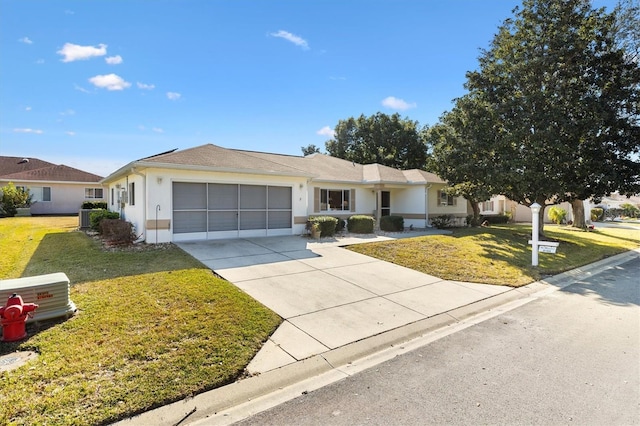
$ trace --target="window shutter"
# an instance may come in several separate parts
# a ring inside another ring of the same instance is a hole
[[[350,192],[350,210],[351,212],[355,212],[356,210],[356,191],[355,189],[351,189]]]
[[[320,188],[316,188],[318,187],[314,188],[314,212],[319,212],[320,210]]]

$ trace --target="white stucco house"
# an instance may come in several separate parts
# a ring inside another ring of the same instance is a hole
[[[463,219],[466,215],[466,200],[441,193],[447,184],[436,175],[420,170],[399,170],[377,164],[363,165],[321,154],[313,154],[306,157],[230,149],[208,144],[188,149],[172,151],[133,161],[100,181],[107,187],[108,209],[119,212],[125,220],[132,222],[140,239],[150,243],[210,239],[281,235],[298,235],[304,233],[307,219],[312,216],[328,215],[345,219],[355,214],[372,215],[377,218],[390,214],[404,216],[405,226],[427,227],[433,217],[446,214]]]
[[[50,215],[73,214],[77,215],[83,202],[87,201],[96,202],[104,201],[104,188],[99,182],[104,178],[94,174],[64,165],[55,164],[35,158],[29,158],[5,156],[0,156],[0,187],[4,186],[11,182],[17,187],[27,188],[32,196],[32,204],[29,212],[34,215]]]

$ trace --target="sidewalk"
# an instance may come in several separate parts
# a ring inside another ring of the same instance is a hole
[[[314,378],[321,383],[304,385],[312,388],[353,374],[365,359],[431,333],[454,328],[473,319],[477,314],[501,312],[498,308],[511,303],[522,304],[569,284],[583,276],[596,273],[639,253],[630,252],[532,284],[517,288],[447,281],[346,250],[339,246],[363,242],[363,237],[314,241],[291,236],[233,240],[181,243],[181,247],[226,279],[230,281],[283,317],[284,321],[249,365],[247,369],[252,376],[229,385],[140,415],[119,423],[123,425],[156,424],[186,424],[200,420],[205,424],[229,424],[233,419],[218,412],[287,388],[296,389],[295,385]],[[392,236],[365,237],[367,241],[417,236],[409,233]]]

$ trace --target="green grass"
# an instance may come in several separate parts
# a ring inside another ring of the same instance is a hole
[[[242,375],[245,367],[280,322],[280,318],[231,284],[219,278],[181,250],[173,245],[147,251],[116,252],[104,251],[99,243],[80,232],[74,232],[78,218],[8,218],[0,220],[0,246],[4,258],[0,264],[0,277],[9,278],[64,271],[72,281],[71,298],[79,309],[78,314],[69,320],[28,326],[29,338],[22,342],[0,343],[0,355],[19,350],[35,350],[39,356],[21,368],[0,374],[0,424],[104,424],[232,382]]]
[[[452,235],[438,235],[350,246],[351,250],[394,263],[445,279],[518,287],[538,280],[545,276],[557,274],[640,246],[640,231],[608,228],[601,228],[591,232],[574,231],[569,228],[552,225],[545,225],[545,233],[548,239],[561,242],[555,254],[539,253],[539,267],[531,267],[531,246],[527,243],[531,238],[531,227],[524,225],[497,225],[487,228],[470,228],[454,229]]]

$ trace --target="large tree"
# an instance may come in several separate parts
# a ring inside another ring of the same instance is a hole
[[[468,94],[457,100],[453,113],[458,115],[449,121],[463,138],[465,149],[473,150],[458,162],[452,154],[447,157],[453,169],[470,158],[476,160],[476,178],[497,193],[526,205],[536,202],[543,206],[569,200],[577,208],[581,207],[583,199],[596,198],[617,190],[628,193],[640,191],[640,164],[638,160],[640,133],[639,121],[640,95],[639,91],[640,73],[637,62],[631,61],[616,41],[615,15],[592,9],[589,0],[525,0],[522,9],[514,9],[515,19],[506,19],[488,49],[481,53],[478,70],[466,73]],[[540,223],[544,217],[544,207],[540,213]],[[465,119],[462,126],[459,116]]]
[[[364,164],[376,163],[396,168],[409,169],[417,168],[424,169],[427,157],[427,151],[418,122],[407,119],[402,119],[397,113],[390,116],[382,113],[377,113],[369,117],[362,115],[356,119],[352,117],[345,120],[340,120],[335,129],[335,138],[326,142],[325,146],[329,155],[340,158]]]

